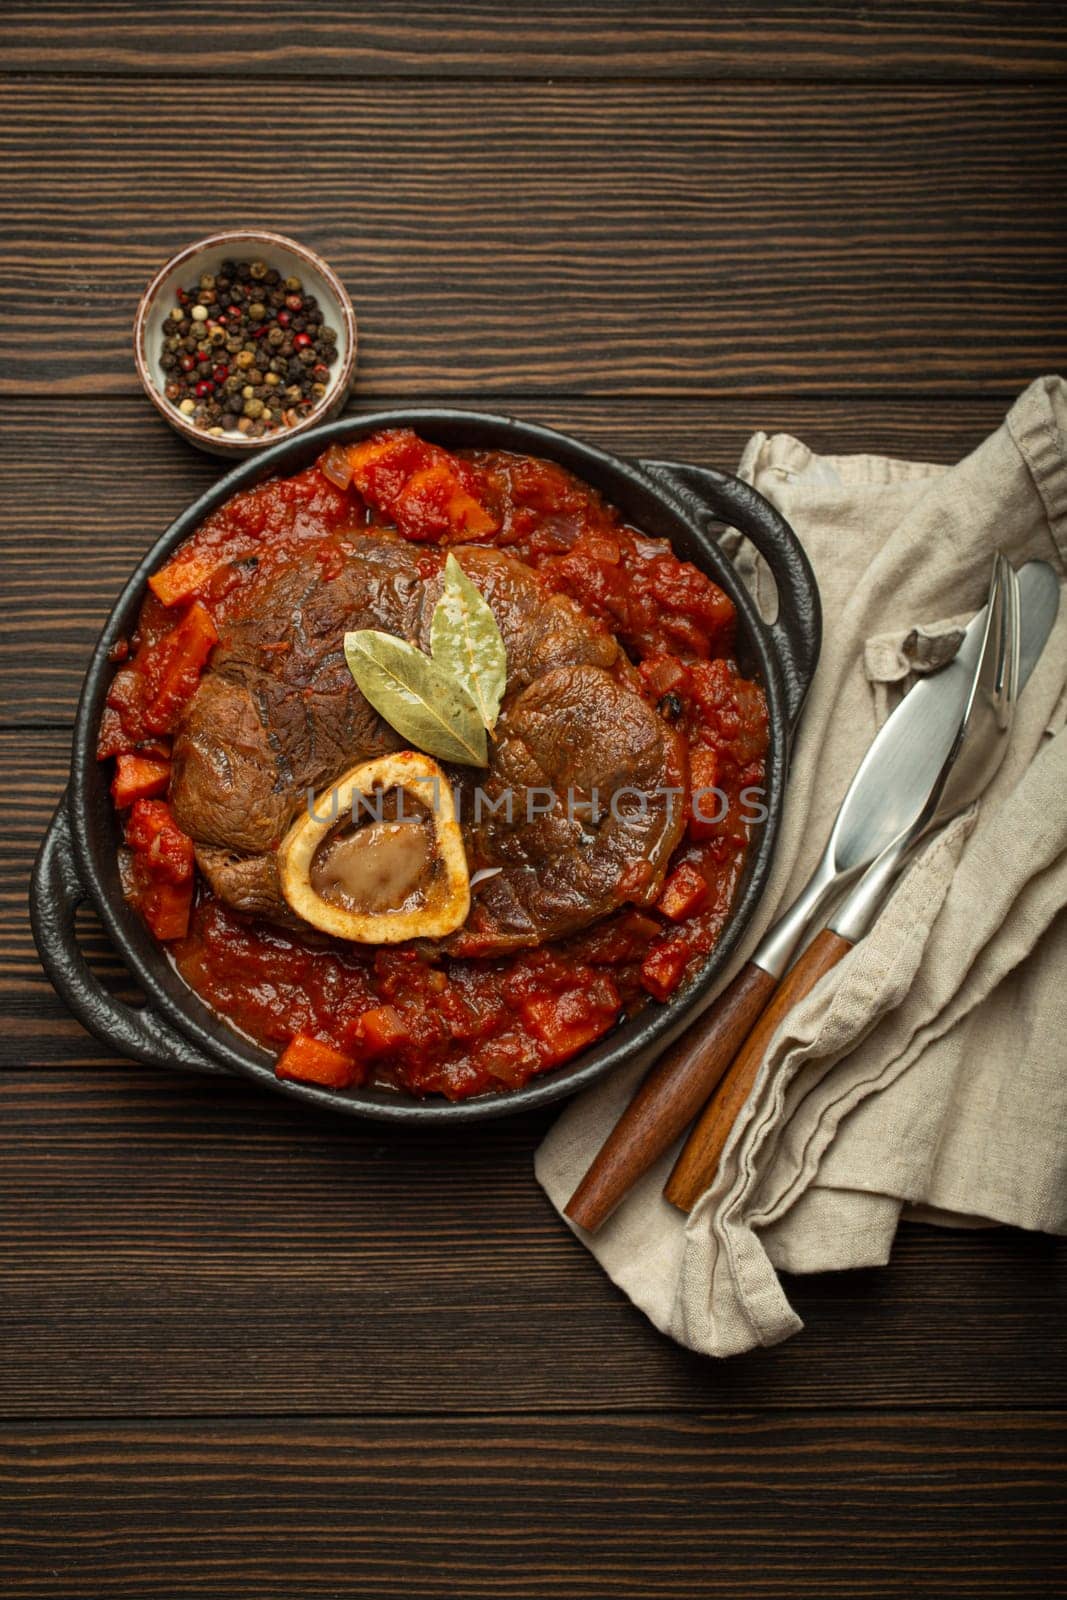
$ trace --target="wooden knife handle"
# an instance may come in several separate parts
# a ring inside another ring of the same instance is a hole
[[[777,980],[761,968],[749,962],[706,1013],[664,1052],[644,1079],[565,1208],[565,1215],[591,1233],[601,1226],[636,1181],[671,1144],[700,1110],[775,990]]]
[[[784,978],[771,1001],[743,1045],[689,1137],[663,1190],[667,1200],[687,1213],[713,1181],[729,1132],[753,1085],[770,1042],[790,1010],[815,987],[816,983],[852,949],[851,943],[827,928],[819,933]]]

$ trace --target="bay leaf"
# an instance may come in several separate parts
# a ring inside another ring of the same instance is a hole
[[[466,686],[410,643],[377,630],[361,630],[345,634],[344,645],[346,659],[355,681],[369,703],[410,744],[441,760],[479,767],[487,765],[486,731],[479,707]]]
[[[506,686],[507,664],[505,645],[491,607],[467,575],[454,555],[450,553],[444,569],[444,587],[431,619],[431,651],[434,662],[466,685],[478,707],[485,727],[491,731],[495,725]]]

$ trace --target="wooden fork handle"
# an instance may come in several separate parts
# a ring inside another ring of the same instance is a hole
[[[750,1092],[772,1038],[792,1008],[814,988],[817,982],[853,948],[850,942],[827,928],[820,932],[783,979],[774,996],[740,1050],[689,1137],[663,1190],[668,1201],[687,1213],[713,1181],[726,1140],[740,1110]]]
[[[565,1214],[584,1229],[596,1232],[637,1180],[686,1128],[708,1097],[774,991],[777,980],[761,968],[749,962],[718,999],[655,1063],[595,1158],[566,1207]]]

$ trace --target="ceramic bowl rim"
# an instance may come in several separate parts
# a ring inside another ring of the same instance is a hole
[[[176,253],[158,269],[139,298],[133,328],[135,366],[144,392],[161,416],[183,437],[202,450],[236,458],[250,456],[326,424],[339,400],[347,397],[357,363],[358,325],[350,296],[336,273],[318,253],[291,237],[270,230],[228,229],[200,238]],[[190,424],[160,390],[154,378],[154,363],[147,350],[147,327],[150,314],[164,285],[182,266],[206,251],[240,246],[253,243],[267,254],[271,246],[284,248],[308,264],[322,278],[336,302],[337,310],[345,329],[347,349],[345,359],[331,376],[325,393],[314,410],[291,427],[280,428],[258,439],[230,433],[215,439]]]

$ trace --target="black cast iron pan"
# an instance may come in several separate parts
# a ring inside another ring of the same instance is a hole
[[[658,461],[629,462],[540,426],[497,415],[451,410],[417,409],[346,418],[271,448],[233,470],[186,510],[150,549],[122,592],[100,636],[85,679],[73,739],[70,782],[40,849],[31,883],[31,917],[42,964],[59,993],[88,1030],[126,1056],[153,1066],[242,1074],[274,1090],[349,1114],[405,1123],[462,1123],[510,1114],[569,1096],[638,1054],[650,1060],[708,999],[767,882],[783,805],[789,747],[820,652],[820,607],[814,576],[791,528],[767,501],[737,478],[711,469]],[[601,491],[629,522],[650,535],[669,539],[677,554],[703,568],[729,594],[738,609],[738,664],[766,690],[770,725],[765,822],[753,844],[730,920],[698,978],[665,1004],[652,1003],[581,1056],[514,1092],[457,1102],[419,1101],[378,1089],[329,1090],[277,1081],[272,1057],[233,1031],[188,989],[121,892],[117,861],[118,834],[105,767],[94,757],[98,725],[114,667],[108,657],[115,641],[133,630],[147,579],[206,516],[235,494],[265,479],[302,470],[330,443],[353,441],[381,429],[405,426],[446,447],[498,448],[552,459]],[[75,932],[75,910],[89,900],[147,999],[143,1009],[121,1003],[100,985],[80,953]],[[717,528],[724,523],[751,538],[773,575],[779,593],[775,623],[766,625],[717,542]]]

